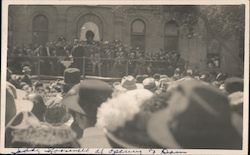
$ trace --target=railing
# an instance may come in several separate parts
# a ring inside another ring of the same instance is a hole
[[[82,75],[84,76],[89,75],[107,77],[121,77],[125,75],[151,74],[156,73],[167,74],[171,74],[172,70],[176,67],[176,65],[170,64],[165,61],[156,61],[140,59],[129,60],[127,59],[102,58],[94,60],[94,59],[87,57],[74,57],[50,56],[8,56],[7,61],[8,62],[7,66],[16,74],[22,74],[22,66],[26,64],[30,65],[32,70],[32,75],[36,75],[39,77],[42,75],[58,76],[62,76],[65,69],[70,67],[74,67],[80,69]],[[169,68],[170,65],[173,68]]]

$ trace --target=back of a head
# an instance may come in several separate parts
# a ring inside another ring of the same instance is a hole
[[[89,31],[86,32],[86,36],[87,40],[92,41],[94,37],[94,33],[93,32],[89,30]]]

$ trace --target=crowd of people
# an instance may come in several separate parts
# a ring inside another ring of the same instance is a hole
[[[32,68],[33,71],[38,71],[38,66],[40,69],[40,74],[49,75],[62,75],[64,70],[68,67],[74,67],[80,69],[81,73],[83,69],[83,61],[82,57],[86,57],[84,69],[89,75],[108,76],[112,76],[121,77],[125,75],[151,74],[158,73],[165,74],[172,76],[175,68],[185,69],[185,62],[179,55],[178,51],[172,50],[167,50],[159,49],[155,51],[144,51],[139,47],[128,47],[119,40],[110,41],[93,41],[94,35],[90,30],[87,37],[87,41],[82,41],[75,39],[71,41],[67,41],[64,37],[60,37],[53,42],[49,42],[44,45],[33,44],[10,47],[8,49],[8,66],[16,73],[21,73],[21,66],[29,64]]]
[[[165,74],[144,74],[130,75],[122,77],[120,81],[105,82],[104,80],[88,79],[81,79],[81,71],[77,68],[68,68],[64,70],[64,80],[55,79],[47,83],[39,81],[34,82],[30,76],[32,70],[26,66],[22,70],[23,75],[17,78],[9,69],[7,75],[6,104],[6,129],[5,133],[6,147],[85,147],[89,147],[87,143],[81,143],[82,141],[86,142],[92,136],[86,136],[89,130],[98,128],[98,132],[104,132],[103,136],[107,138],[110,147],[117,147],[128,148],[132,147],[165,148],[177,148],[192,149],[197,148],[216,149],[242,149],[243,105],[243,79],[239,77],[234,77],[221,73],[196,73],[191,69],[183,70],[179,68],[175,68],[172,77]],[[28,105],[23,103],[28,102],[32,105],[30,109],[23,110],[17,109],[21,106]],[[101,137],[92,147],[107,147],[100,143]]]

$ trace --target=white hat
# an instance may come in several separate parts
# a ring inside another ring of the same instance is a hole
[[[129,75],[124,77],[123,77],[120,84],[118,84],[114,86],[116,88],[114,89],[123,90],[132,90],[140,88],[143,88],[143,86],[136,83],[136,80],[133,76]]]

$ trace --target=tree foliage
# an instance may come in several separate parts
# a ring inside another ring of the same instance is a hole
[[[197,24],[199,18],[203,19],[204,22],[205,20],[205,24],[208,28],[208,32],[213,34],[221,38],[227,38],[231,36],[229,35],[235,34],[239,34],[243,32],[244,32],[245,17],[244,12],[244,5],[186,5],[184,6],[164,6],[164,11],[174,12],[178,12],[179,14],[180,21],[182,26],[184,26],[188,27],[191,32],[193,31],[193,27]]]

